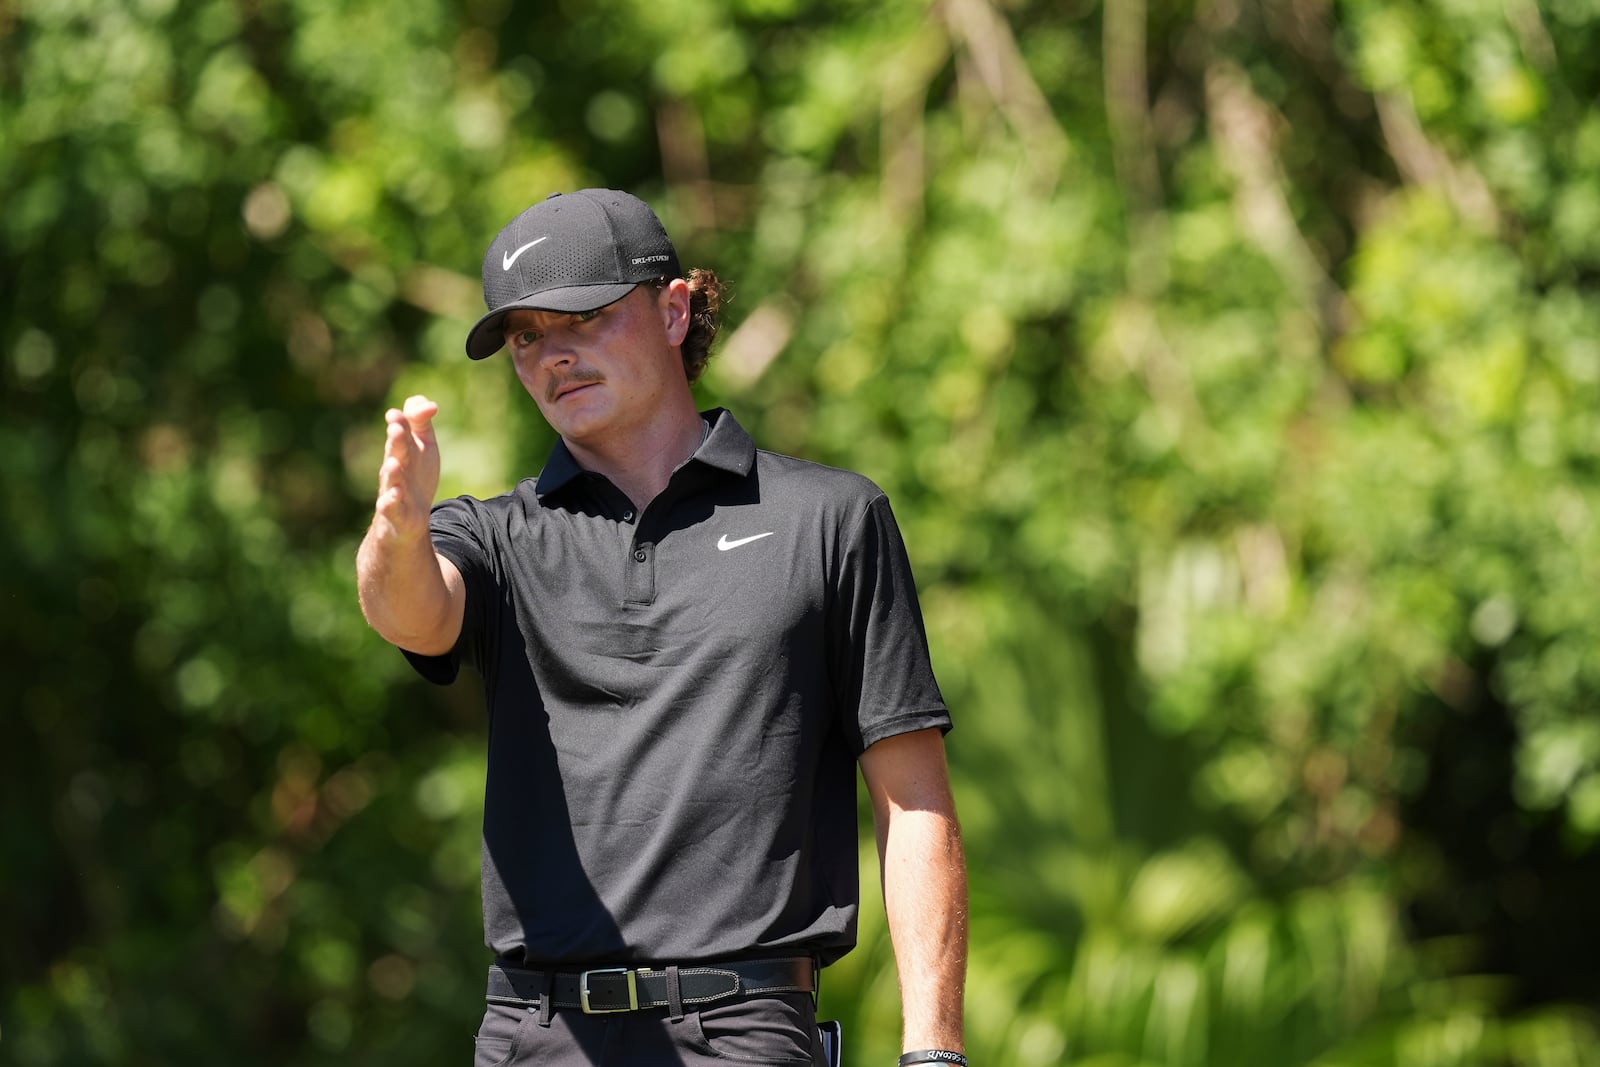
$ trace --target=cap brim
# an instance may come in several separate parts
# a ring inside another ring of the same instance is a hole
[[[615,302],[625,296],[641,283],[631,282],[609,283],[566,287],[546,290],[503,305],[483,315],[469,331],[466,343],[467,354],[476,361],[497,353],[504,345],[502,322],[507,313],[517,310],[538,310],[573,313],[595,310]]]

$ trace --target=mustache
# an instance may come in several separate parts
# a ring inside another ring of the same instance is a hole
[[[601,381],[604,377],[595,369],[579,368],[568,372],[558,377],[552,377],[546,389],[547,402],[553,402],[560,390],[573,383],[582,384],[588,384]]]

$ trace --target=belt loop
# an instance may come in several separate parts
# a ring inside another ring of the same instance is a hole
[[[555,973],[551,971],[543,972],[544,982],[539,997],[539,1025],[544,1028],[548,1028],[552,1025],[551,1010],[552,991],[555,977]]]
[[[676,1022],[681,1021],[684,1016],[679,972],[679,968],[675,965],[670,965],[665,968],[670,1017],[671,1021]]]

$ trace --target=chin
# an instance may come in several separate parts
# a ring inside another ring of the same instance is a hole
[[[614,422],[611,411],[601,409],[563,410],[559,401],[551,411],[546,412],[546,418],[563,438],[580,441],[603,433]]]

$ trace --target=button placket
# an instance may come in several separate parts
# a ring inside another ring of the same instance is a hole
[[[627,602],[635,604],[648,604],[653,602],[655,595],[654,575],[655,571],[655,544],[644,541],[635,543],[630,552],[631,561],[626,567],[625,585]]]

